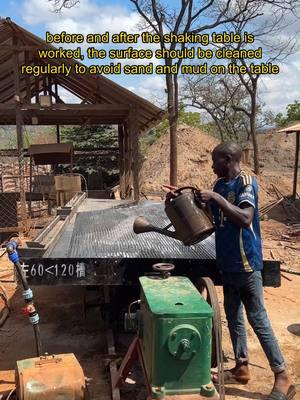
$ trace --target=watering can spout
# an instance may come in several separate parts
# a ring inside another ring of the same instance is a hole
[[[153,226],[147,219],[141,216],[135,219],[133,226],[133,232],[137,234],[149,232],[156,232],[161,234],[175,239],[180,240],[180,239],[176,232],[167,230],[171,225],[171,224],[165,227],[166,228],[161,228]]]
[[[156,232],[161,234],[181,241],[183,244],[188,246],[193,245],[203,240],[213,233],[214,227],[210,215],[198,200],[196,196],[197,189],[193,187],[182,187],[174,191],[174,197],[168,198],[165,202],[165,212],[171,224],[163,228],[155,227],[143,217],[138,217],[134,222],[133,229],[135,233]],[[173,226],[173,230],[167,229]]]

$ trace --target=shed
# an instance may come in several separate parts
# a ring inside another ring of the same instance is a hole
[[[298,169],[299,171],[299,157],[300,137],[300,123],[287,127],[277,131],[278,132],[285,132],[288,134],[295,133],[296,138],[295,149],[295,161],[294,165],[293,184],[293,190],[292,195],[293,199],[296,199],[297,193]]]
[[[23,125],[55,125],[57,130],[57,143],[60,139],[59,125],[94,125],[105,124],[118,125],[120,184],[121,198],[128,198],[133,190],[135,200],[139,200],[139,156],[138,139],[140,134],[148,130],[163,118],[165,111],[141,97],[115,83],[104,76],[87,74],[83,75],[75,74],[74,68],[76,64],[81,65],[77,60],[54,59],[50,58],[40,59],[37,54],[38,49],[57,49],[10,20],[10,18],[0,19],[0,125],[16,125],[18,144],[18,153],[21,158],[23,151]],[[27,65],[49,65],[60,66],[64,64],[73,67],[71,72],[68,76],[61,74],[35,75],[23,75],[19,72],[23,63]],[[59,95],[59,88],[65,89],[82,100],[80,104],[65,104]]]
[[[60,164],[73,164],[73,143],[51,143],[49,144],[41,144],[31,145],[28,149],[28,154],[34,161],[35,165]]]

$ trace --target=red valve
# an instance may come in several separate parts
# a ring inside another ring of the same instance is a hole
[[[27,307],[23,307],[21,308],[21,312],[24,316],[28,316],[30,312]]]

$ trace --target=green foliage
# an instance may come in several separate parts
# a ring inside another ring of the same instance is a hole
[[[287,114],[286,118],[282,113],[278,113],[275,118],[275,123],[279,126],[283,126],[290,122],[296,121],[300,121],[300,102],[298,101],[294,101],[294,103],[290,104],[288,104],[286,108]]]
[[[64,129],[62,133],[62,140],[65,142],[73,142],[74,147],[84,150],[91,150],[99,148],[104,149],[102,148],[118,147],[118,137],[117,130],[110,126],[106,126],[73,127]],[[98,174],[102,174],[104,182],[109,185],[115,182],[118,178],[119,170],[118,161],[118,157],[114,156],[93,156],[89,157],[84,157],[76,158],[75,168],[73,169],[84,175]]]
[[[219,140],[220,140],[220,132],[215,122],[211,121],[202,125],[201,126],[201,130],[205,132],[208,135],[214,137]]]
[[[169,126],[168,118],[165,118],[155,127],[150,130],[147,135],[141,138],[140,145],[141,153],[144,154],[149,146],[151,145],[165,133]],[[200,119],[200,114],[197,112],[193,112],[185,111],[183,105],[180,106],[178,122],[180,124],[185,124],[189,126],[194,127],[201,128]]]
[[[300,102],[296,101],[292,104],[289,104],[287,107],[287,117],[289,121],[299,121],[300,119]]]
[[[186,111],[185,110],[182,105],[179,112],[179,123],[183,123],[189,126],[197,128],[200,128],[201,126],[200,121],[201,123],[200,115],[198,112],[194,112]]]
[[[153,144],[156,140],[160,138],[162,135],[167,129],[169,125],[168,120],[165,118],[155,127],[150,130],[147,134],[140,139],[140,148],[141,154],[145,154],[145,153],[149,146]]]
[[[23,126],[23,137],[24,147],[26,148],[33,144],[51,143],[56,142],[56,138],[55,127],[43,126]],[[16,126],[0,126],[0,149],[17,149],[17,141]]]

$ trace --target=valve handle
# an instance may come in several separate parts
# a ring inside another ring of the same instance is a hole
[[[152,269],[157,272],[160,272],[161,276],[161,278],[166,279],[171,275],[171,270],[172,272],[175,267],[175,265],[174,264],[166,263],[158,263],[152,265]]]
[[[166,272],[170,272],[170,271],[174,270],[175,267],[174,264],[168,263],[157,263],[152,266],[152,269],[157,272],[162,272],[162,273]]]

